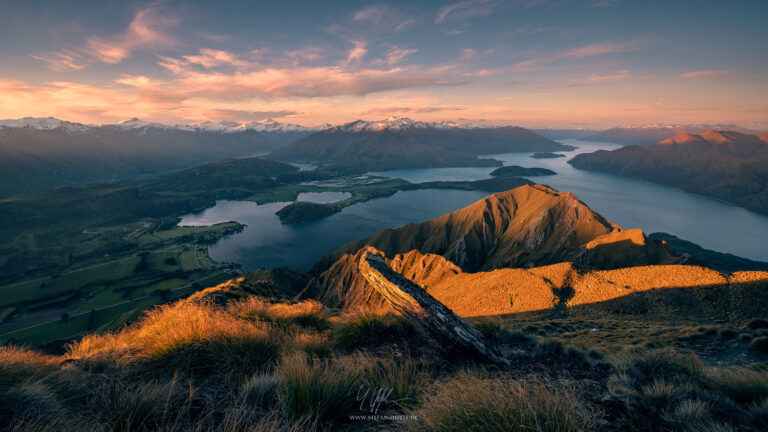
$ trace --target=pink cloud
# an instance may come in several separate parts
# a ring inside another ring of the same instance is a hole
[[[398,63],[405,59],[406,57],[419,51],[418,49],[402,49],[394,45],[388,52],[386,58],[386,62],[391,65]]]
[[[57,71],[83,69],[95,61],[113,64],[121,62],[135,51],[142,48],[166,48],[176,46],[175,38],[166,33],[167,29],[175,25],[177,20],[162,11],[156,5],[138,11],[127,28],[122,32],[108,36],[92,36],[88,38],[83,46],[71,49],[29,55],[33,58],[46,62],[51,69]]]
[[[728,77],[732,75],[732,71],[722,70],[703,70],[699,71],[695,71],[682,74],[678,76],[683,79],[712,79]]]
[[[249,62],[238,58],[235,54],[222,50],[208,49],[204,48],[199,50],[199,55],[190,55],[182,57],[189,63],[201,65],[203,67],[208,69],[219,66],[226,65],[240,67],[247,66]]]
[[[564,59],[576,59],[609,54],[616,54],[630,52],[637,50],[648,41],[642,40],[637,40],[621,43],[599,43],[586,45],[566,50],[551,56],[536,58],[516,63],[513,67],[513,70],[523,72],[533,71],[544,64]]]
[[[361,116],[367,116],[371,115],[382,116],[403,115],[407,115],[442,112],[463,110],[463,107],[453,106],[425,106],[421,107],[386,107],[369,109],[360,113]]]
[[[347,62],[359,61],[363,59],[367,53],[367,43],[363,41],[359,40],[353,40],[354,47],[349,51],[347,58]]]
[[[30,57],[48,63],[48,67],[52,70],[57,71],[76,70],[80,70],[86,67],[85,61],[81,55],[71,50],[62,50],[62,51],[37,54],[31,54]]]
[[[173,37],[165,33],[166,29],[176,24],[177,20],[164,13],[157,7],[148,7],[138,12],[126,30],[122,33],[106,37],[94,36],[87,39],[86,48],[91,54],[103,62],[110,63],[118,63],[127,57],[136,49],[146,47],[172,47],[176,43]]]

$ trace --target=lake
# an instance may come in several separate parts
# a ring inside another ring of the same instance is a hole
[[[567,160],[579,153],[620,147],[619,145],[571,140],[560,141],[580,148],[576,151],[563,153],[568,157],[552,159],[532,159],[529,153],[513,153],[490,156],[510,165],[547,168],[559,173],[553,176],[528,177],[533,181],[545,184],[561,191],[571,192],[601,215],[625,228],[640,228],[647,233],[662,231],[696,243],[706,248],[759,260],[768,260],[768,216],[732,206],[709,198],[688,194],[675,188],[609,174],[576,169],[567,164]],[[336,249],[347,242],[363,238],[381,229],[400,226],[409,222],[421,222],[463,207],[483,198],[489,193],[481,191],[435,190],[401,191],[392,196],[356,204],[324,219],[296,225],[282,225],[274,213],[288,203],[257,204],[250,202],[219,201],[215,206],[200,213],[183,216],[181,225],[205,225],[232,220],[248,225],[244,231],[221,240],[209,249],[211,257],[217,261],[241,263],[244,270],[285,266],[306,270],[316,263],[321,256]],[[443,168],[398,170],[370,173],[375,175],[404,179],[415,182],[488,179],[493,167],[474,168]],[[303,194],[301,200],[319,202],[333,202],[349,196],[342,193],[325,192],[317,194]]]

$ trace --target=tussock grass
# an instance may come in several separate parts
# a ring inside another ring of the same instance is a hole
[[[182,302],[174,305],[160,307],[151,312],[135,326],[129,327],[117,333],[101,335],[89,335],[67,347],[69,358],[87,358],[94,356],[98,359],[113,359],[117,363],[150,363],[163,370],[185,369],[195,373],[207,373],[219,370],[228,371],[234,368],[258,368],[276,358],[285,338],[269,324],[235,319],[232,315],[206,302]]]
[[[768,328],[768,320],[764,319],[753,319],[747,323],[746,328],[753,329],[764,329]]]
[[[397,340],[401,340],[413,337],[418,333],[416,328],[412,322],[406,318],[390,314],[378,314],[374,312],[363,310],[345,317],[341,319],[335,333],[338,345],[345,348],[362,347],[377,345]]]
[[[270,322],[284,328],[294,326],[318,330],[326,330],[331,326],[324,315],[325,307],[320,303],[313,300],[306,300],[295,304],[279,303],[272,303],[260,298],[252,297],[239,302],[231,302],[228,307],[228,312],[235,317],[243,319],[257,319]]]
[[[749,344],[749,349],[753,351],[768,354],[768,336],[761,336],[759,337],[753,338]]]
[[[394,353],[385,353],[380,356],[361,356],[359,361],[367,363],[366,369],[368,373],[366,379],[367,384],[370,389],[379,389],[385,391],[391,390],[388,400],[388,404],[381,408],[388,409],[410,407],[415,406],[419,401],[424,391],[433,378],[428,364]]]
[[[119,431],[153,430],[165,424],[172,423],[174,418],[181,413],[175,409],[179,405],[179,401],[184,399],[184,394],[175,377],[169,380],[159,381],[147,381],[125,387],[118,387],[113,385],[105,384],[97,393],[97,398],[92,402],[100,404],[103,408],[100,412],[100,420],[111,429]]]
[[[472,324],[472,327],[479,332],[480,332],[485,339],[493,340],[497,340],[501,334],[504,330],[502,324],[500,320],[489,318],[484,318],[479,320]]]
[[[726,369],[712,369],[707,372],[707,378],[714,387],[727,395],[732,399],[740,403],[744,403],[759,402],[764,400],[768,400],[768,371],[762,370],[756,370],[744,367],[734,367]]]
[[[0,348],[0,394],[6,389],[28,379],[45,374],[56,368],[60,360],[52,356],[50,356],[21,347],[13,346],[4,346]]]
[[[669,349],[659,349],[646,351],[623,353],[616,357],[614,363],[619,372],[627,375],[636,380],[643,385],[650,383],[656,380],[668,380],[679,381],[689,379],[697,379],[703,375],[703,366],[698,357],[692,354],[685,354]]]
[[[570,431],[590,429],[599,415],[588,410],[580,401],[579,397],[569,387],[545,382],[516,380],[506,374],[490,377],[471,372],[462,372],[452,378],[435,384],[421,407],[411,412],[422,421],[406,425],[410,430],[454,431],[461,432],[470,430],[498,432],[529,431]]]
[[[309,356],[314,357],[325,358],[330,357],[333,353],[333,345],[329,333],[297,333],[295,337],[297,345]]]
[[[324,359],[310,359],[302,354],[296,354],[283,358],[276,372],[280,384],[279,389],[281,402],[285,411],[291,419],[298,420],[309,418],[321,423],[332,423],[343,419],[355,411],[358,405],[356,395],[364,373],[354,362]]]

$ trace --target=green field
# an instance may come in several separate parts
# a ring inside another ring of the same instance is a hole
[[[89,230],[79,234],[91,241],[105,242],[114,237],[114,233],[127,233],[119,240],[129,252],[120,256],[103,256],[100,261],[94,259],[84,260],[84,265],[74,265],[62,272],[45,276],[37,275],[0,286],[0,344],[12,339],[21,343],[40,344],[74,336],[99,327],[128,312],[187,295],[203,286],[209,286],[231,278],[233,269],[215,262],[208,257],[205,245],[241,228],[240,224],[231,222],[205,227],[176,227],[156,232],[158,224],[143,223]],[[96,316],[86,321],[85,316],[96,310]]]

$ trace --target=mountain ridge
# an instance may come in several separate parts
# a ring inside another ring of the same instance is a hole
[[[581,265],[594,265],[606,268],[620,267],[625,264],[601,257],[612,247],[617,260],[630,259],[636,265],[657,263],[671,260],[671,254],[659,243],[648,239],[638,230],[625,230],[600,216],[570,193],[563,193],[543,185],[524,185],[508,191],[493,194],[469,206],[419,224],[411,223],[400,228],[383,230],[365,239],[349,243],[322,258],[312,272],[319,275],[346,254],[354,254],[363,247],[372,246],[382,251],[389,257],[414,250],[443,256],[464,270],[471,272],[509,267],[532,267],[573,260]]]

